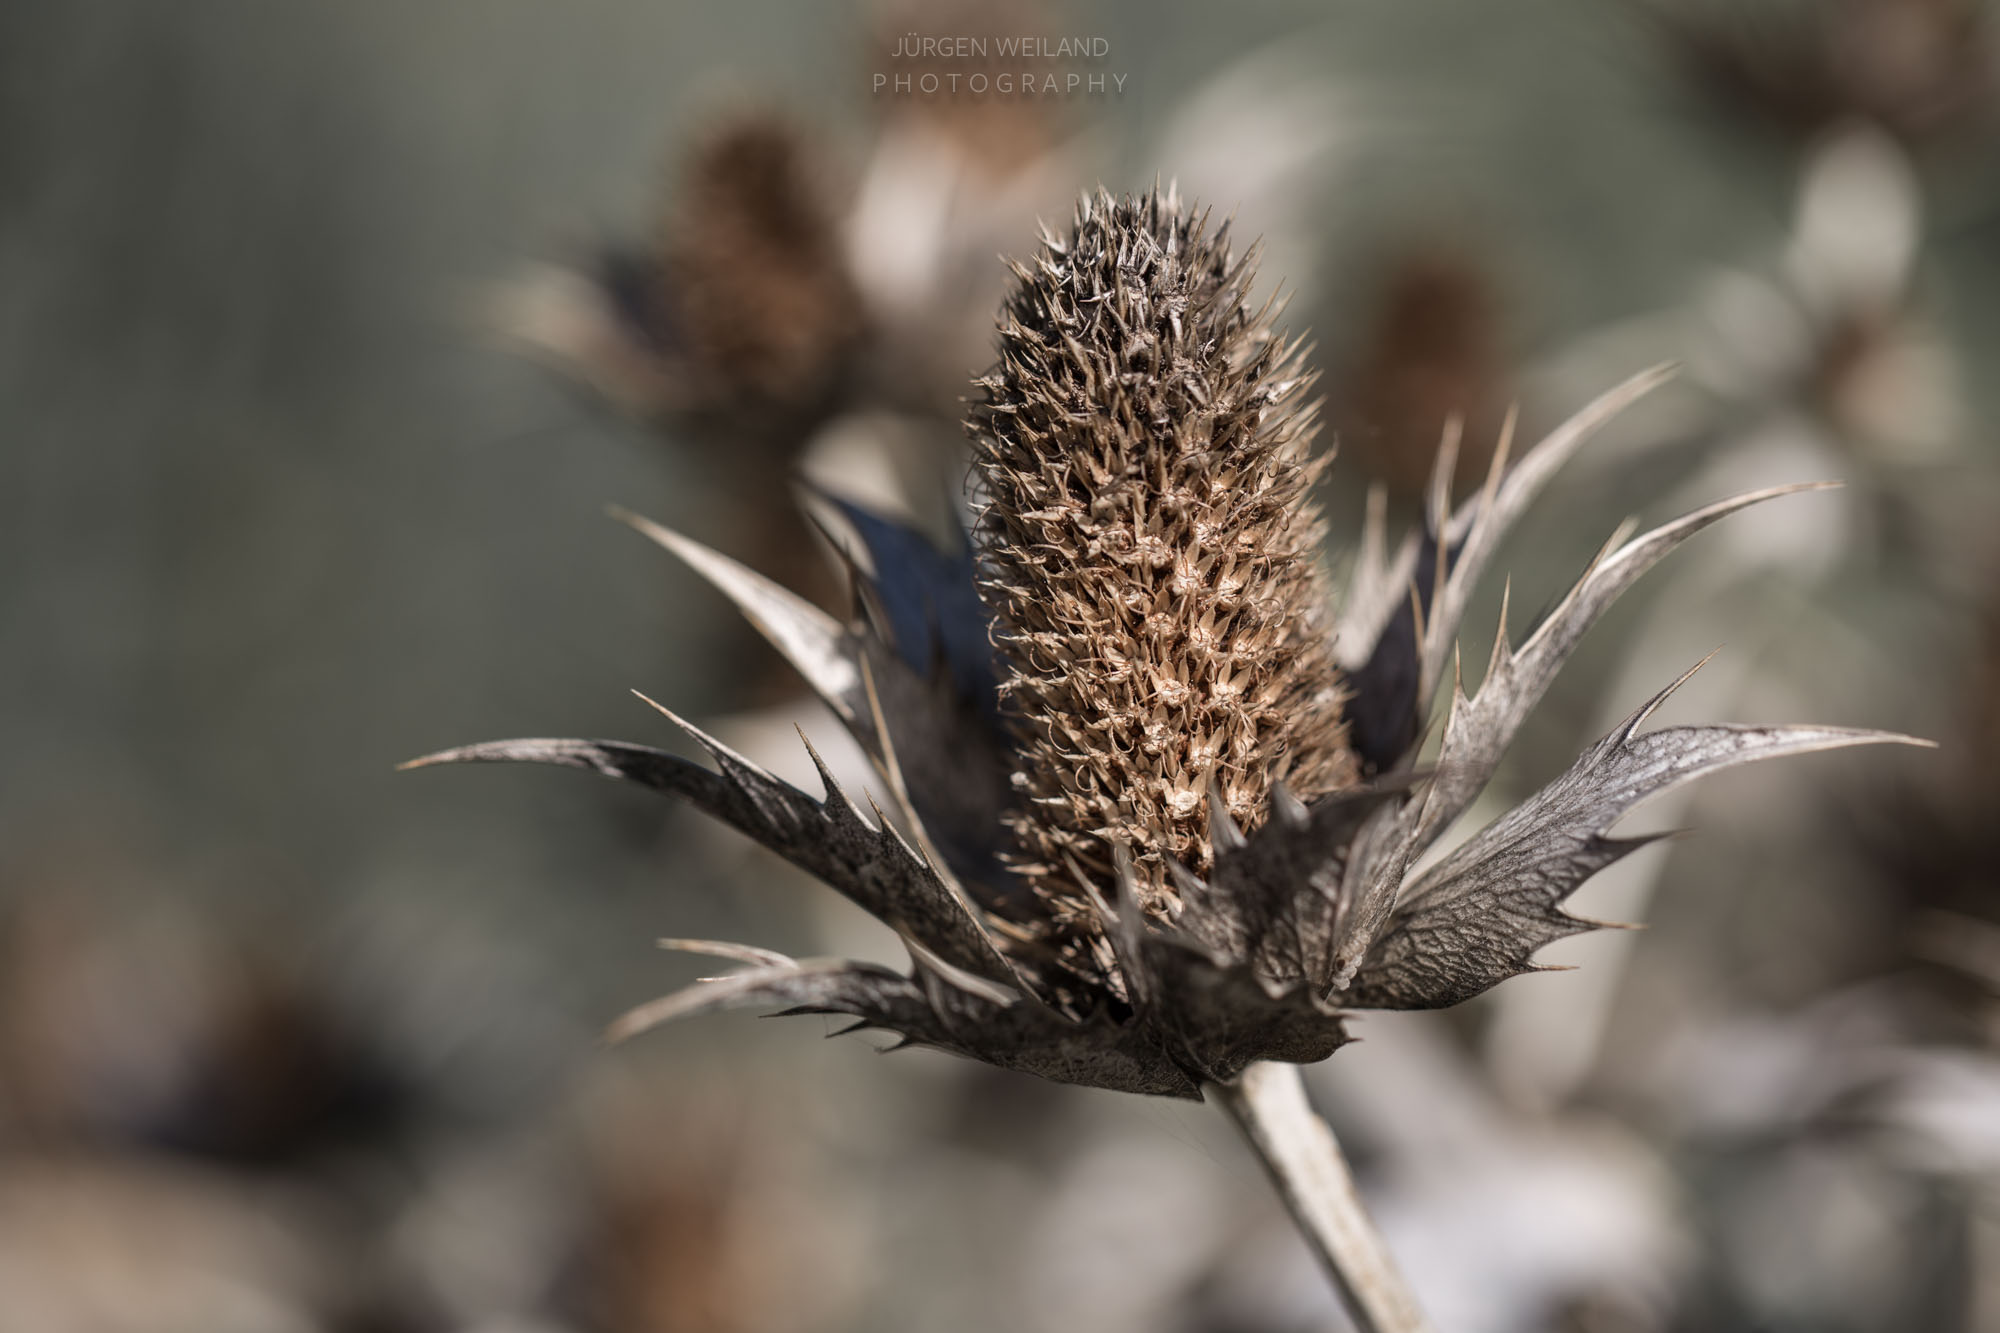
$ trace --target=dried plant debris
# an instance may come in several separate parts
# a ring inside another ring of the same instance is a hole
[[[1515,461],[1504,431],[1478,493],[1451,507],[1452,448],[1438,461],[1424,528],[1390,555],[1377,508],[1338,615],[1320,579],[1312,414],[1298,348],[1248,296],[1255,264],[1168,189],[1130,198],[1086,195],[1068,229],[1018,266],[1000,321],[1000,359],[972,407],[981,506],[969,561],[933,554],[915,584],[864,582],[863,613],[843,623],[741,566],[662,529],[646,529],[713,581],[792,661],[875,762],[892,808],[864,813],[821,767],[822,797],[798,791],[689,727],[715,769],[647,747],[600,741],[514,741],[472,746],[415,762],[530,760],[595,770],[682,796],[821,878],[894,928],[909,947],[910,971],[832,959],[798,961],[743,946],[697,944],[747,966],[635,1011],[613,1029],[624,1036],[670,1018],[745,1005],[842,1014],[918,1043],[1061,1081],[1188,1098],[1259,1060],[1313,1062],[1344,1044],[1347,1009],[1448,1006],[1529,969],[1540,944],[1591,927],[1561,906],[1586,878],[1637,844],[1609,832],[1626,810],[1677,783],[1758,758],[1910,738],[1820,727],[1642,727],[1671,686],[1536,795],[1417,877],[1410,869],[1488,782],[1502,753],[1583,633],[1639,575],[1704,526],[1798,486],[1728,499],[1627,541],[1622,531],[1517,649],[1502,628],[1482,684],[1469,697],[1455,678],[1434,771],[1418,771],[1416,749],[1473,589],[1504,532],[1591,432],[1666,377],[1650,370],[1606,394]],[[976,586],[998,660],[966,649],[969,602],[934,577],[949,569]],[[910,551],[922,539],[872,515],[857,521],[872,548]],[[952,808],[947,856],[932,822]],[[984,794],[968,801],[942,795],[955,782]],[[1380,748],[1367,758],[1351,742],[1365,731]]]

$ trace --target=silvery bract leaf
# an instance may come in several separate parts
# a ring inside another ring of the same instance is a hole
[[[1408,886],[1343,999],[1370,1008],[1435,1008],[1456,1004],[1532,967],[1532,954],[1544,944],[1600,925],[1568,914],[1561,905],[1591,875],[1661,835],[1614,839],[1607,832],[1624,814],[1646,798],[1711,772],[1761,759],[1866,744],[1928,744],[1892,733],[1821,727],[1722,726],[1676,727],[1640,734],[1638,728],[1693,671],[1667,688],[1584,754],[1567,772],[1454,851]]]
[[[674,938],[663,938],[656,942],[660,948],[670,950],[725,958],[762,967],[794,966],[796,960],[779,952],[751,945],[721,941]]]
[[[730,600],[800,673],[886,777],[892,755],[901,772],[900,791],[946,865],[982,903],[994,901],[1014,887],[994,860],[998,822],[1009,799],[1008,764],[992,715],[996,709],[988,653],[985,696],[965,694],[964,683],[979,680],[973,664],[953,665],[968,652],[961,599],[975,596],[967,562],[960,602],[940,601],[937,616],[943,631],[941,663],[930,663],[929,617],[921,610],[929,594],[900,586],[885,600],[902,633],[924,636],[923,647],[886,642],[866,623],[846,625],[764,576],[664,526],[620,511],[618,517],[681,559]],[[843,502],[851,522],[867,518],[877,541],[905,560],[919,546],[940,564],[947,563],[921,536]]]
[[[623,1040],[664,1023],[734,1008],[782,1006],[796,1012],[843,1013],[862,1020],[862,1025],[900,1032],[929,1025],[929,1007],[909,977],[876,965],[832,958],[752,967],[706,980],[628,1011],[606,1030],[607,1040]]]
[[[1436,606],[1427,617],[1423,642],[1419,707],[1427,705],[1454,651],[1457,633],[1474,588],[1502,539],[1555,474],[1596,431],[1625,409],[1673,377],[1675,367],[1663,364],[1641,372],[1586,405],[1503,472],[1508,454],[1504,446],[1495,452],[1491,476],[1479,495],[1464,502],[1446,530],[1445,548],[1455,553],[1443,580]],[[1434,482],[1435,508],[1442,512],[1452,467],[1449,450],[1441,459]]]
[[[1467,809],[1489,780],[1520,726],[1589,627],[1645,572],[1690,537],[1724,517],[1764,501],[1821,487],[1805,484],[1749,493],[1705,507],[1624,543],[1593,561],[1574,587],[1517,651],[1507,641],[1505,602],[1488,669],[1475,696],[1468,700],[1456,679],[1437,763],[1437,775],[1429,790],[1369,825],[1350,863],[1359,879],[1342,924],[1338,984],[1345,984],[1358,968],[1397,900],[1398,887],[1414,857]]]
[[[608,1040],[623,1040],[665,1023],[735,1008],[779,1008],[783,1014],[842,1014],[859,1020],[840,1034],[871,1028],[896,1033],[899,1046],[926,1046],[1052,1080],[1142,1094],[1198,1099],[1201,1077],[1163,1059],[1152,1033],[1101,1015],[1073,1022],[1027,1000],[1006,1001],[952,984],[922,964],[920,953],[918,975],[912,978],[874,964],[826,959],[755,966],[703,981],[629,1011],[607,1029]],[[1216,1051],[1214,1065],[1237,1073],[1262,1045],[1256,1034],[1272,1027],[1260,991],[1256,1029],[1246,1029],[1235,1048]],[[1278,1034],[1292,1049],[1307,1050],[1295,1031]],[[1204,972],[1202,982],[1211,985],[1227,984]],[[1316,1059],[1333,1049],[1322,1041]]]
[[[1336,656],[1354,692],[1348,707],[1356,749],[1377,772],[1393,770],[1417,740],[1470,597],[1497,544],[1564,462],[1613,416],[1672,377],[1672,366],[1656,366],[1636,375],[1583,408],[1508,468],[1513,419],[1509,418],[1482,489],[1447,519],[1447,486],[1456,462],[1456,436],[1448,432],[1434,472],[1427,525],[1407,537],[1392,562],[1386,555],[1386,495],[1379,488],[1371,494],[1367,518],[1336,632]]]
[[[1413,532],[1406,537],[1393,563],[1387,551],[1388,489],[1379,482],[1370,488],[1363,522],[1339,605],[1335,630],[1336,663],[1351,676],[1368,661],[1391,622],[1408,607],[1420,535]]]
[[[1427,842],[1467,809],[1494,772],[1503,753],[1583,635],[1639,577],[1693,535],[1725,517],[1770,499],[1826,488],[1828,483],[1804,483],[1743,494],[1702,508],[1636,537],[1592,563],[1578,582],[1517,651],[1508,642],[1504,608],[1488,670],[1474,698],[1468,700],[1455,681],[1443,742],[1438,778],[1426,797],[1417,837]]]
[[[661,525],[616,508],[612,514],[678,557],[734,603],[745,618],[777,648],[872,755],[877,752],[867,719],[869,712],[860,664],[861,655],[852,632],[810,602],[742,564]]]
[[[1464,501],[1446,523],[1433,514],[1432,526],[1455,555],[1446,576],[1440,612],[1428,615],[1423,637],[1421,711],[1439,680],[1472,591],[1498,543],[1565,462],[1604,424],[1672,377],[1675,368],[1663,364],[1638,373],[1585,406],[1509,467],[1505,450],[1496,450],[1489,479],[1480,494]],[[1337,660],[1351,672],[1368,661],[1392,620],[1408,610],[1423,544],[1423,534],[1409,535],[1392,559],[1384,559],[1384,520],[1379,504],[1372,505],[1363,545],[1343,598],[1336,640]],[[1451,475],[1456,450],[1446,449],[1436,474],[1439,481]],[[1443,508],[1438,486],[1433,487],[1433,509]]]
[[[643,746],[604,741],[529,739],[493,742],[444,751],[412,762],[412,766],[470,762],[536,762],[585,769],[675,794],[731,825],[840,892],[885,923],[972,974],[1013,984],[1013,972],[950,885],[885,823],[872,824],[857,811],[814,752],[812,756],[827,792],[824,804],[780,780],[687,723],[673,719],[714,757],[721,770],[715,773],[681,757]]]

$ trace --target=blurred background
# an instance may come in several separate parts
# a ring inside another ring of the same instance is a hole
[[[959,401],[987,359],[1002,267],[1085,188],[1174,180],[1265,243],[1264,277],[1310,330],[1341,458],[1328,489],[1337,564],[1376,481],[1408,517],[1447,417],[1465,418],[1468,484],[1511,403],[1531,438],[1631,371],[1675,358],[1683,375],[1587,449],[1505,551],[1518,634],[1629,513],[1654,521],[1751,485],[1838,478],[1698,537],[1592,632],[1473,822],[1557,774],[1581,746],[1716,646],[1668,720],[1826,721],[1935,736],[1938,752],[1851,751],[1732,774],[1643,810],[1640,827],[1694,826],[1587,886],[1579,910],[1652,927],[1566,942],[1544,954],[1579,971],[1521,979],[1449,1014],[1366,1016],[1360,1044],[1308,1073],[1413,1281],[1445,1332],[2000,1330],[2000,455],[2000,81],[2000,15],[1972,0],[1443,0],[695,6],[658,0],[81,1],[0,5],[0,1246],[0,1328],[28,1333],[622,1333],[1069,1329],[1273,1333],[1341,1326],[1331,1295],[1247,1157],[1211,1110],[1066,1088],[788,1024],[724,1017],[602,1050],[604,1021],[702,971],[650,941],[704,936],[897,961],[895,941],[763,853],[642,792],[544,770],[391,771],[412,754],[501,735],[587,735],[678,745],[639,687],[791,777],[806,768],[791,723],[832,751],[837,730],[713,591],[603,512],[614,503],[675,526],[840,609],[842,586],[792,503],[796,475],[948,531],[964,463]],[[911,38],[1101,38],[1101,55],[1013,62],[896,55]],[[1022,69],[1107,83],[1025,96],[898,95],[893,79]]]

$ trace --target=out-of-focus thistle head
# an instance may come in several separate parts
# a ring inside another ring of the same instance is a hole
[[[742,411],[745,402],[804,408],[826,396],[858,330],[858,301],[850,286],[833,211],[818,189],[808,146],[790,125],[766,113],[741,117],[719,126],[695,149],[661,238],[658,303],[666,325],[654,334],[685,356],[688,406],[714,412]]]
[[[1492,270],[1482,253],[1466,245],[1437,240],[1400,238],[1365,255],[1368,273],[1376,275],[1357,341],[1335,378],[1343,463],[1386,485],[1392,502],[1415,503],[1424,495],[1441,434],[1452,421],[1464,422],[1453,485],[1475,486],[1489,462],[1511,394],[1500,299]]]
[[[419,761],[531,760],[589,769],[680,795],[819,877],[895,929],[909,947],[909,972],[862,962],[793,959],[749,946],[678,942],[749,965],[629,1013],[613,1031],[745,1004],[844,1015],[918,1043],[1063,1081],[1190,1098],[1259,1060],[1317,1061],[1345,1042],[1347,1010],[1449,1006],[1527,970],[1540,945],[1594,926],[1561,907],[1581,881],[1647,840],[1607,832],[1639,800],[1704,773],[1763,757],[1907,737],[1819,727],[1643,727],[1664,690],[1545,788],[1421,872],[1417,858],[1469,806],[1579,637],[1637,576],[1702,527],[1795,486],[1727,499],[1629,540],[1622,530],[1518,648],[1502,626],[1480,687],[1469,698],[1455,681],[1433,769],[1415,769],[1423,725],[1475,583],[1503,533],[1589,433],[1665,377],[1652,370],[1611,391],[1512,463],[1505,430],[1479,492],[1451,508],[1454,448],[1448,436],[1424,527],[1390,554],[1375,505],[1337,615],[1318,574],[1312,421],[1298,350],[1248,298],[1253,264],[1159,190],[1134,199],[1086,196],[1069,230],[1020,267],[1000,321],[1001,357],[972,412],[980,513],[970,551],[943,555],[898,523],[832,501],[852,543],[861,611],[844,624],[738,564],[652,524],[637,524],[717,584],[792,660],[877,765],[893,809],[866,817],[820,764],[823,798],[795,789],[683,722],[717,767],[623,742],[527,739],[472,746]]]
[[[834,404],[861,331],[861,305],[847,270],[834,210],[815,171],[813,148],[797,128],[778,116],[759,109],[721,118],[695,143],[678,172],[672,196],[651,245],[602,252],[587,272],[543,271],[511,289],[499,313],[502,324],[534,351],[601,391],[612,402],[639,417],[691,424],[710,436],[762,446],[787,458]]]
[[[1980,0],[1826,0],[1822,3],[1769,5],[1649,3],[1639,11],[1698,90],[1712,97],[1735,118],[1748,114],[1789,135],[1808,139],[1855,120],[1876,123],[1913,148],[1952,146],[1991,132],[1996,82],[1991,15]]]

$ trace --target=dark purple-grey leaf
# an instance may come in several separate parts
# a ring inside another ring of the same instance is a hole
[[[941,552],[923,532],[818,487],[810,493],[833,509],[833,516],[868,553],[870,570],[862,574],[889,625],[894,648],[905,665],[918,676],[932,677],[940,666],[958,694],[998,729],[1000,715],[998,684],[990,616],[977,591],[973,556],[965,541],[953,555]]]
[[[1333,979],[1334,930],[1339,917],[1343,873],[1352,840],[1365,819],[1385,802],[1407,790],[1421,775],[1403,774],[1363,788],[1333,794],[1302,807],[1279,787],[1270,817],[1239,844],[1220,849],[1206,881],[1187,873],[1179,878],[1183,906],[1175,925],[1189,937],[1222,955],[1247,960],[1257,975],[1285,985],[1305,981],[1323,995]]]
[[[891,751],[902,771],[910,816],[920,825],[947,866],[984,905],[995,906],[1019,885],[998,866],[1002,813],[1011,796],[1006,743],[987,711],[990,701],[964,694],[949,672],[916,667],[864,625],[846,626],[804,599],[733,560],[656,523],[620,511],[619,517],[686,563],[732,601],[744,616],[788,659],[885,775]],[[886,737],[879,733],[869,695],[871,677]],[[962,610],[945,609],[963,638]]]
[[[1231,1083],[1249,1064],[1262,1059],[1311,1064],[1325,1058],[1350,1040],[1336,1008],[1320,1000],[1311,985],[1303,981],[1281,984],[1267,980],[1246,963],[1226,961],[1157,933],[1148,933],[1144,948],[1149,998],[1139,1017],[1177,1064],[1205,1082]]]

